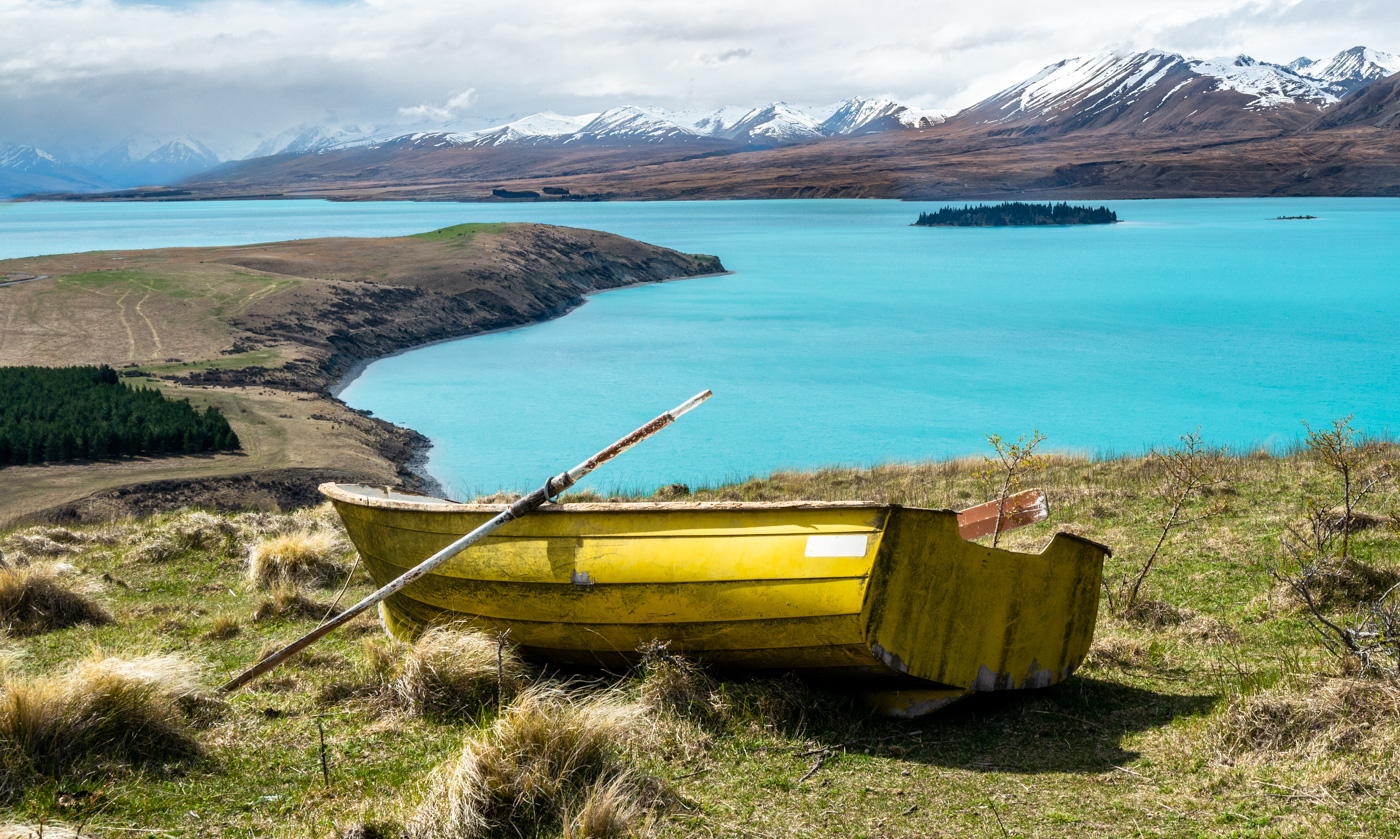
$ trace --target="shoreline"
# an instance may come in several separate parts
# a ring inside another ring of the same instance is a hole
[[[734,271],[727,270],[706,274],[670,277],[594,291],[584,295],[575,302],[547,315],[521,323],[431,340],[399,349],[389,353],[357,359],[340,378],[326,388],[327,397],[351,411],[365,416],[374,421],[387,424],[412,434],[415,440],[409,445],[413,453],[402,462],[395,462],[395,466],[410,473],[418,479],[425,494],[445,497],[446,491],[441,482],[427,471],[428,454],[433,445],[432,439],[413,429],[398,425],[376,415],[349,405],[340,395],[374,362],[436,345],[528,328],[564,317],[586,304],[591,297],[611,292],[644,286],[658,285],[673,282],[735,275]]]

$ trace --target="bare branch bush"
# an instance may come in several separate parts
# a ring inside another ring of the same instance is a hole
[[[1203,445],[1199,428],[1193,433],[1181,436],[1179,445],[1165,451],[1152,450],[1148,458],[1163,474],[1156,491],[1162,502],[1163,513],[1156,525],[1157,538],[1151,551],[1134,574],[1121,576],[1117,581],[1104,580],[1105,598],[1112,613],[1119,615],[1133,614],[1142,606],[1143,586],[1162,555],[1171,532],[1229,512],[1228,504],[1215,494],[1231,484],[1230,461],[1221,450]]]
[[[984,456],[983,479],[998,480],[1001,484],[998,496],[998,515],[994,527],[992,542],[993,548],[998,544],[1002,521],[1006,513],[1005,506],[1007,499],[1018,490],[1024,478],[1045,468],[1049,463],[1049,455],[1037,453],[1036,448],[1047,438],[1037,430],[1032,432],[1029,439],[1023,434],[1014,442],[1007,441],[999,435],[991,434],[986,436],[997,457]]]
[[[1268,573],[1302,605],[1305,618],[1317,632],[1324,649],[1343,662],[1345,668],[1371,675],[1400,675],[1400,572],[1372,567],[1352,556],[1352,534],[1378,519],[1361,513],[1360,504],[1394,479],[1396,465],[1383,459],[1387,448],[1382,442],[1365,438],[1361,431],[1352,427],[1350,415],[1332,422],[1329,428],[1315,429],[1306,425],[1308,452],[1340,482],[1335,496],[1310,498],[1302,521],[1286,524],[1281,540],[1283,558],[1269,562]],[[1348,618],[1330,614],[1338,604],[1355,607]]]

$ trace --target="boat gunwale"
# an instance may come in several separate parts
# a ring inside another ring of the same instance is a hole
[[[866,501],[640,501],[636,502],[590,502],[546,504],[531,513],[569,512],[714,511],[833,509],[890,509],[903,505]],[[411,499],[401,490],[391,490],[393,497],[378,498],[354,490],[361,489],[384,493],[383,487],[326,482],[317,489],[330,499],[375,508],[408,512],[441,512],[498,513],[510,508],[508,503],[486,504],[461,503],[422,495],[421,500]],[[950,510],[937,510],[941,512],[957,512]]]
[[[926,508],[870,501],[643,501],[639,502],[618,502],[554,503],[541,506],[531,514],[587,513],[684,512],[721,512],[854,509],[889,510],[899,509],[957,514],[956,510],[945,508]],[[463,513],[494,514],[508,510],[509,504],[475,504],[454,502],[429,496],[411,497],[402,491],[385,487],[327,482],[319,485],[318,490],[331,500],[370,508],[404,512],[429,513]],[[1050,551],[1056,542],[1063,538],[1087,544],[1103,551],[1106,558],[1112,556],[1112,549],[1099,542],[1063,530],[1055,532],[1039,552],[1018,552],[995,547],[990,550],[1009,555],[1042,555]],[[355,490],[366,490],[384,493],[386,497],[378,498]]]

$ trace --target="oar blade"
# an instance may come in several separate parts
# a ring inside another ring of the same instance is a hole
[[[1043,489],[1031,489],[1007,497],[1002,507],[1001,522],[997,524],[999,503],[992,501],[963,510],[958,513],[959,533],[966,541],[992,535],[996,531],[1003,532],[1046,520],[1049,514],[1048,499]]]

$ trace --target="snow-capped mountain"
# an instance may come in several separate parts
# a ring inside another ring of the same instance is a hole
[[[856,98],[841,103],[820,125],[820,129],[825,136],[867,134],[907,127],[926,128],[939,124],[947,119],[947,114],[941,111],[914,109],[888,99],[876,100]]]
[[[1246,56],[1201,60],[1155,50],[1132,53],[1109,52],[1062,61],[957,115],[957,122],[999,126],[1019,132],[1056,133],[1086,129],[1139,132],[1226,129],[1293,129],[1316,118],[1319,111],[1340,98],[1325,81],[1302,75],[1288,67],[1260,62]]]
[[[96,158],[86,168],[118,187],[130,187],[146,185],[167,185],[212,168],[221,162],[219,156],[197,139],[184,137],[173,139],[129,138]]]
[[[0,147],[0,197],[7,198],[39,192],[87,192],[111,188],[101,178],[46,151],[29,145],[9,144]]]
[[[857,98],[822,107],[804,107],[780,101],[755,108],[728,106],[708,111],[670,111],[652,107],[620,106],[602,112],[572,116],[546,111],[470,132],[444,129],[408,131],[391,127],[372,130],[298,127],[262,143],[247,159],[278,154],[323,153],[357,148],[390,149],[508,146],[649,145],[715,142],[763,148],[831,137],[934,126],[947,118],[943,112],[914,109],[889,100],[869,100]]]
[[[497,127],[485,129],[471,134],[474,145],[502,145],[540,138],[555,138],[575,134],[601,115],[596,113],[573,116],[562,115],[551,111],[547,111],[522,118]]]
[[[336,148],[344,148],[370,139],[372,132],[358,127],[341,127],[335,128],[312,125],[290,129],[260,143],[245,159],[281,154],[306,154]]]
[[[0,168],[11,172],[34,173],[48,173],[63,165],[57,157],[43,150],[31,146],[8,144],[0,147]]]
[[[826,136],[821,129],[822,121],[816,116],[782,101],[751,110],[736,123],[715,136],[752,145],[774,146],[819,139]]]
[[[1345,96],[1372,82],[1400,71],[1400,56],[1360,46],[1356,46],[1338,53],[1329,59],[1313,60],[1305,57],[1297,59],[1285,66],[1300,75],[1327,83],[1337,96]]]
[[[567,135],[554,135],[567,144],[576,143],[614,142],[655,144],[665,142],[691,142],[702,136],[683,124],[672,114],[664,110],[631,106],[623,106],[606,110],[574,132]]]

